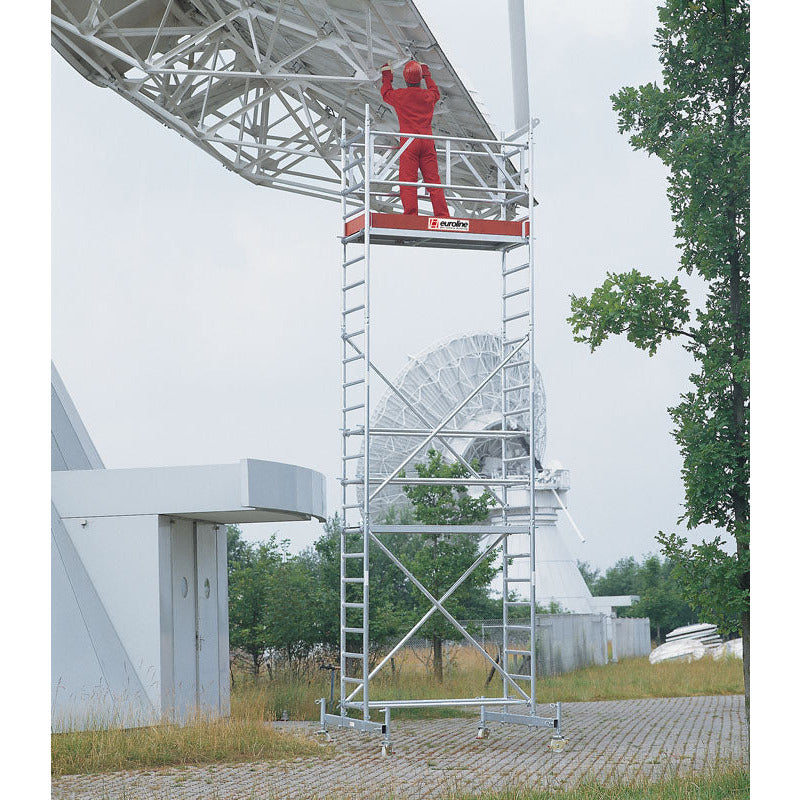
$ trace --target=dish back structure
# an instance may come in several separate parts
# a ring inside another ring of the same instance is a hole
[[[395,116],[378,94],[379,68],[386,61],[397,69],[410,57],[429,64],[443,95],[434,113],[433,128],[438,134],[475,139],[497,138],[472,92],[468,90],[440,47],[412,0],[91,0],[52,0],[52,46],[89,81],[117,92],[146,113],[184,136],[238,175],[255,184],[335,201],[340,199],[339,131],[342,119],[353,129],[362,124],[365,104],[370,104],[372,121],[387,131],[398,131]],[[469,186],[497,181],[493,164],[466,155],[452,162],[453,183]],[[497,208],[491,204],[472,205],[471,214],[492,214]],[[378,198],[372,208],[389,210],[396,200]]]

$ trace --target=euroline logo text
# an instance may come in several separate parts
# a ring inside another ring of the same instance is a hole
[[[465,232],[469,231],[470,225],[469,220],[431,217],[428,220],[428,230],[453,231],[460,231]]]

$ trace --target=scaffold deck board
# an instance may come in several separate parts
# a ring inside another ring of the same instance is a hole
[[[525,244],[528,227],[528,220],[493,220],[469,218],[440,218],[428,216],[377,213],[373,212],[371,216],[370,237],[372,243],[400,246],[444,247],[452,249],[501,250],[509,246]],[[344,237],[351,242],[363,241],[365,226],[365,215],[361,214],[345,222]]]

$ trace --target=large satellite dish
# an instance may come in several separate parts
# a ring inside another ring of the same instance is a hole
[[[435,419],[444,418],[470,394],[498,365],[502,358],[502,339],[488,332],[453,337],[411,358],[393,384],[414,406]],[[500,429],[502,421],[502,386],[499,374],[453,418],[448,427],[459,431]],[[370,458],[375,474],[389,474],[424,441],[424,436],[381,436],[372,437]],[[467,461],[478,460],[480,474],[488,476],[501,474],[501,438],[470,438],[468,434],[447,441]],[[373,430],[383,428],[420,429],[420,420],[396,394],[390,391],[381,398],[372,414],[370,423]],[[535,455],[539,463],[543,461],[546,443],[546,400],[541,373],[535,368],[534,380],[535,428]],[[377,520],[393,506],[397,510],[409,504],[400,485],[389,485],[369,504]],[[524,430],[527,424],[527,399],[522,392],[511,392],[509,396],[509,410],[522,409],[518,417],[511,416],[507,428]],[[530,453],[529,437],[523,433],[507,442],[508,456],[522,456]],[[528,371],[527,364],[507,369],[509,386],[527,383]],[[528,474],[528,460],[523,458],[509,466],[509,474]],[[431,445],[443,453],[448,461],[456,460],[437,439]],[[414,462],[425,460],[424,450]],[[413,476],[415,471],[411,468],[406,472]]]
[[[371,106],[375,129],[397,131],[396,115],[382,101],[378,90],[379,66],[388,61],[396,68],[412,57],[429,64],[443,96],[432,121],[435,134],[490,140],[497,138],[474,98],[451,65],[412,0],[101,0],[52,0],[52,46],[89,81],[111,88],[153,117],[186,137],[239,175],[256,184],[332,200],[340,201],[339,137],[343,118],[351,131],[364,125],[365,103]],[[497,185],[497,165],[485,158],[470,159],[467,151],[453,159],[452,183],[464,186]],[[489,213],[489,205],[469,204],[470,214]]]

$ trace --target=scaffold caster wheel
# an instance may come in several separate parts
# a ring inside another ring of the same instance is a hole
[[[332,737],[328,731],[324,729],[316,730],[317,735],[322,738],[325,743],[329,743],[332,741]]]
[[[388,756],[392,754],[392,747],[391,743],[387,742],[382,742],[380,748],[381,756]]]
[[[552,752],[561,752],[565,749],[568,739],[562,736],[555,736],[550,739],[548,745],[548,749]]]
[[[480,740],[489,738],[490,732],[489,728],[483,727],[479,727],[476,739]]]

